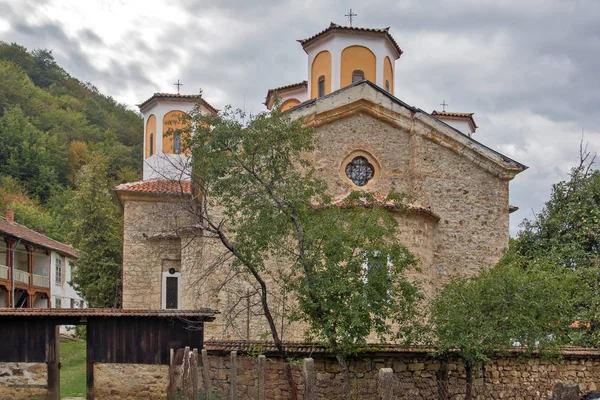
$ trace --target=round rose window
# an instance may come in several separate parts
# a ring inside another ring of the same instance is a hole
[[[365,157],[359,156],[353,159],[345,168],[345,172],[347,176],[355,185],[360,186],[364,186],[373,178],[374,174],[374,170],[373,165],[371,165]]]

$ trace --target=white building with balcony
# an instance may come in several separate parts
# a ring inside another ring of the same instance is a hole
[[[0,308],[6,307],[25,308],[78,308],[86,306],[83,299],[77,294],[70,284],[73,263],[78,257],[77,250],[70,246],[54,240],[46,236],[43,231],[28,228],[15,222],[13,210],[7,209],[6,218],[0,217],[0,267]]]

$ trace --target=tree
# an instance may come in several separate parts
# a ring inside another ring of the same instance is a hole
[[[327,344],[335,353],[345,373],[344,386],[346,391],[350,390],[346,357],[365,343],[368,335],[374,331],[383,338],[398,337],[398,331],[391,326],[405,327],[414,314],[419,290],[404,277],[405,270],[415,267],[416,259],[396,238],[396,221],[394,213],[402,212],[402,196],[392,192],[383,203],[370,193],[352,193],[344,209],[332,206],[325,184],[315,176],[315,172],[305,156],[314,149],[314,135],[312,129],[304,128],[302,120],[294,120],[277,109],[253,117],[244,125],[245,114],[227,109],[219,116],[193,114],[193,120],[196,130],[189,144],[192,152],[197,221],[206,237],[216,238],[233,260],[230,267],[244,270],[257,283],[263,311],[268,323],[273,340],[283,359],[290,360],[272,315],[272,295],[276,288],[267,286],[265,277],[270,276],[269,263],[285,266],[285,272],[278,283],[296,303],[293,318],[307,322],[313,335]],[[297,395],[289,362],[286,371],[293,398]],[[392,207],[393,212],[383,208],[383,204]]]
[[[596,347],[600,342],[600,286],[599,282],[600,252],[600,171],[593,168],[595,158],[581,144],[579,164],[571,170],[569,179],[553,185],[551,195],[541,212],[537,214],[533,220],[524,220],[521,230],[504,258],[525,266],[533,262],[549,266],[547,270],[564,269],[580,282],[573,289],[572,296],[577,308],[572,317],[574,321],[580,321],[578,333],[572,335],[573,343]]]
[[[91,307],[108,308],[116,308],[121,306],[122,258],[121,222],[118,212],[110,191],[110,183],[107,177],[107,163],[105,158],[97,155],[94,159],[82,167],[76,178],[76,187],[72,195],[72,202],[66,206],[67,212],[71,214],[71,231],[70,238],[75,247],[80,251],[80,257],[75,263],[75,267],[72,274],[72,283],[75,289],[88,303]]]
[[[571,291],[577,283],[565,269],[555,269],[551,273],[547,265],[541,265],[531,262],[524,269],[519,263],[506,261],[476,277],[457,279],[443,288],[430,304],[432,343],[440,354],[440,359],[447,359],[450,353],[457,352],[464,362],[466,371],[466,399],[470,400],[472,395],[473,365],[486,362],[491,355],[507,351],[515,345],[524,346],[528,355],[536,351],[549,352],[568,342],[569,326],[572,322],[573,306],[571,299]]]

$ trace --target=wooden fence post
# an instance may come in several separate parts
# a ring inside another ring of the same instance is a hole
[[[235,351],[231,351],[231,373],[230,394],[230,399],[233,400],[237,400],[237,351],[233,350]]]
[[[379,394],[381,400],[393,400],[393,379],[394,377],[392,368],[383,368],[379,370]]]
[[[304,358],[304,364],[303,369],[305,381],[305,389],[304,400],[315,400],[315,387],[314,364],[314,358]]]
[[[265,385],[266,363],[266,355],[259,355],[258,358],[258,400],[265,400]]]
[[[192,362],[193,370],[193,375],[192,377],[193,381],[193,385],[192,392],[193,400],[197,400],[199,397],[199,381],[198,358],[198,349],[194,347],[193,352],[193,358]]]
[[[181,389],[187,396],[190,391],[190,362],[189,358],[190,350],[189,345],[184,348],[182,363],[182,385]]]
[[[202,370],[204,386],[205,396],[206,400],[212,400],[212,386],[210,378],[209,369],[209,365],[207,353],[207,349],[202,349],[201,352]]]

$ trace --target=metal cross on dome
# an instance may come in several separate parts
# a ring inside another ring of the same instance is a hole
[[[177,94],[180,94],[180,87],[184,85],[181,83],[180,82],[179,78],[178,81],[173,85],[176,86],[177,86]]]
[[[352,9],[350,7],[349,13],[344,15],[349,18],[350,26],[351,27],[352,27],[353,17],[357,16],[357,14],[353,13]]]
[[[449,104],[446,103],[444,99],[442,103],[439,104],[442,105],[443,109],[443,112],[445,112],[445,107],[449,105]]]

